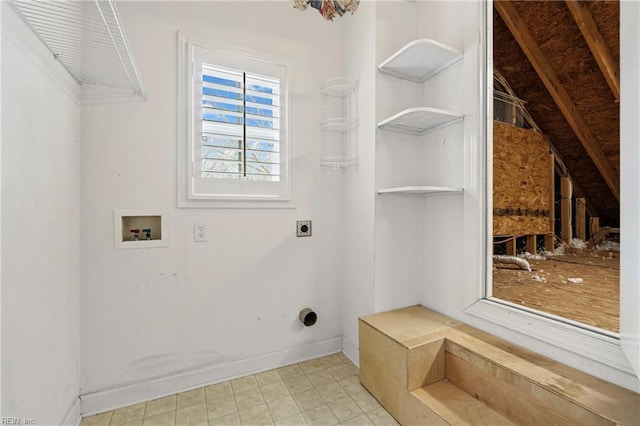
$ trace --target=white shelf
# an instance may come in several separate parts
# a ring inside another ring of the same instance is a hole
[[[321,123],[321,129],[332,132],[346,132],[356,128],[359,122],[355,119],[333,118],[335,119],[327,119]]]
[[[381,129],[416,135],[457,122],[462,120],[463,115],[453,112],[427,107],[415,107],[400,112],[380,122],[377,126]]]
[[[459,51],[436,41],[429,39],[418,39],[407,44],[378,66],[379,71],[385,73],[401,78],[420,83],[428,79],[448,67],[459,61],[463,56]]]
[[[456,193],[462,193],[464,189],[459,188],[436,186],[406,186],[402,187],[397,187],[380,189],[376,192],[381,195],[383,194],[398,195],[426,195],[433,194]]]
[[[347,96],[353,92],[357,88],[357,84],[350,80],[345,78],[339,77],[330,80],[324,83],[321,87],[321,92],[325,95],[336,97],[343,97]]]

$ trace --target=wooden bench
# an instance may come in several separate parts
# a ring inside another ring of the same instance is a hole
[[[420,306],[405,308],[364,317],[359,320],[360,346],[360,378],[363,385],[402,425],[437,425],[458,424],[499,425],[523,424],[530,425],[565,424],[613,425],[618,424],[634,425],[640,423],[640,395],[596,378],[514,345]]]

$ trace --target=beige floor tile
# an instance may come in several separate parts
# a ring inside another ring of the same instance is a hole
[[[343,365],[338,366],[329,368],[326,370],[338,381],[355,375],[354,371],[348,367],[349,366],[343,364]]]
[[[236,412],[223,416],[211,419],[209,419],[209,426],[241,426],[241,421],[238,413]]]
[[[323,369],[325,368],[321,362],[317,359],[312,359],[298,364],[305,374],[309,374]]]
[[[253,388],[257,388],[258,384],[256,380],[254,375],[248,376],[232,380],[231,383],[234,393],[242,392]]]
[[[329,368],[337,366],[344,365],[343,361],[340,358],[338,354],[333,354],[331,355],[325,356],[317,359],[322,363],[322,365],[326,367],[324,368]]]
[[[238,408],[238,412],[261,404],[265,402],[260,389],[257,387],[241,392],[236,392],[235,394],[236,404]]]
[[[273,423],[271,416],[266,404],[264,404],[245,410],[239,412],[240,419],[243,425],[252,425],[269,424]]]
[[[301,413],[299,413],[286,418],[276,421],[275,424],[277,426],[302,426],[307,425],[306,421]]]
[[[209,419],[215,418],[231,414],[238,411],[236,405],[234,396],[225,396],[211,401],[207,399],[207,410]]]
[[[337,382],[335,382],[316,388],[318,392],[322,397],[326,403],[329,403],[343,399],[348,397],[348,395]]]
[[[368,416],[364,414],[362,415],[361,415],[341,423],[341,425],[346,426],[372,426],[374,425],[372,421],[367,417]]]
[[[308,425],[313,426],[330,426],[338,424],[338,421],[329,408],[325,405],[324,405],[317,408],[303,412],[303,415]]]
[[[140,419],[135,421],[127,423],[126,423],[123,425],[120,426],[142,426],[143,422],[143,419]]]
[[[298,393],[305,391],[309,389],[313,388],[313,385],[306,376],[302,375],[302,376],[284,379],[284,382],[289,391],[292,395]]]
[[[381,407],[375,410],[368,412],[367,415],[373,423],[377,426],[394,426],[399,425],[395,420],[385,409]]]
[[[99,414],[86,417],[81,420],[81,426],[108,426],[113,414],[113,410],[108,412]]]
[[[191,426],[200,424],[207,421],[207,416],[206,405],[203,403],[197,405],[193,405],[183,408],[176,410],[176,425],[185,426]]]
[[[367,390],[361,385],[360,380],[358,376],[353,376],[346,379],[341,380],[338,382],[341,386],[349,395],[353,395]]]
[[[319,387],[336,381],[334,378],[327,370],[321,370],[310,374],[306,377],[312,382],[315,387]]]
[[[326,404],[316,389],[311,389],[304,392],[296,394],[292,396],[297,405],[301,411],[306,411]]]
[[[262,387],[276,383],[282,383],[282,377],[278,374],[277,370],[271,370],[256,374],[255,377],[260,387]]]
[[[142,403],[119,409],[114,411],[109,424],[111,426],[117,426],[122,425],[136,421],[142,419],[144,415],[145,409],[145,403]]]
[[[283,398],[290,395],[289,391],[284,383],[274,383],[269,385],[268,385],[261,388],[262,394],[266,402],[278,399]]]
[[[350,360],[346,360],[345,362],[344,360],[344,364],[353,371],[357,374],[358,368],[359,367]]]
[[[206,402],[205,397],[205,392],[204,388],[199,388],[193,390],[177,394],[177,407],[178,409],[187,407],[192,405],[203,404]]]
[[[344,352],[340,352],[336,354],[338,358],[340,358],[343,362],[344,363],[351,362],[351,360],[346,356]]]
[[[205,393],[207,402],[220,398],[224,397],[233,396],[233,390],[231,384],[228,380],[227,382],[223,382],[205,387]]]
[[[175,411],[170,411],[164,413],[149,417],[145,417],[143,421],[143,426],[175,426]]]
[[[298,408],[296,404],[291,396],[287,396],[287,397],[280,399],[267,402],[267,406],[271,414],[272,420],[280,420],[299,412]]]
[[[350,396],[365,413],[378,409],[382,407],[374,397],[367,392],[362,392]]]
[[[176,395],[166,397],[150,401],[146,403],[145,418],[150,417],[170,411],[174,411],[176,408]]]
[[[279,374],[282,378],[284,380],[300,376],[302,376],[304,373],[300,367],[296,364],[284,367],[277,369],[277,370]]]
[[[348,397],[328,404],[329,407],[338,420],[341,422],[351,419],[360,415],[364,414],[362,410],[359,407],[352,399]]]

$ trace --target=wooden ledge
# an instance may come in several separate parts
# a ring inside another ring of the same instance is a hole
[[[628,390],[596,378],[420,306],[419,305],[360,318],[360,372],[362,384],[403,424],[418,424],[422,422],[474,424],[468,413],[455,411],[468,408],[478,420],[491,418],[503,423],[571,423],[608,425],[619,424],[638,424],[640,420],[640,395]]]

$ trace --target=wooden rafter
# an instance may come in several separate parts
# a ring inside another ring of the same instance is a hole
[[[615,59],[609,47],[605,41],[590,11],[585,2],[578,0],[564,0],[567,6],[598,64],[601,71],[617,102],[620,98],[619,65]]]
[[[494,1],[494,6],[517,42],[520,46],[543,83],[562,113],[615,197],[619,202],[620,196],[620,187],[619,178],[598,144],[581,114],[533,37],[528,30],[511,1]]]

